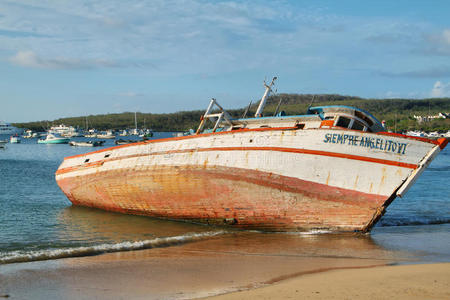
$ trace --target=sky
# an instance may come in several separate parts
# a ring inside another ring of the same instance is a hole
[[[276,89],[277,93],[339,94],[373,98],[411,98],[450,97],[450,1],[381,0],[375,1],[291,1],[273,0],[269,1],[141,0],[0,0],[0,119],[9,122],[22,122],[55,119],[65,117],[132,111],[151,113],[162,113],[206,108],[211,97],[216,98],[224,108],[245,107],[250,100],[257,101],[264,92],[263,81],[277,75]]]

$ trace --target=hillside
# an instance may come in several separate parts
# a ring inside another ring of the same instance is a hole
[[[423,99],[419,100],[411,99],[365,99],[357,97],[325,94],[321,95],[293,94],[279,94],[268,98],[264,116],[272,116],[281,98],[281,105],[279,110],[283,110],[288,114],[304,114],[314,98],[312,106],[327,105],[346,105],[358,107],[371,113],[380,120],[385,120],[389,129],[398,132],[414,129],[429,131],[445,131],[450,130],[450,119],[440,119],[419,124],[412,115],[435,115],[441,112],[450,112],[450,98]],[[126,112],[117,114],[93,115],[59,119],[51,121],[46,120],[37,122],[21,123],[15,123],[14,126],[38,131],[42,131],[53,125],[62,124],[85,128],[87,119],[89,128],[95,128],[99,130],[112,129],[120,130],[134,127],[134,112]],[[185,131],[198,126],[199,120],[204,111],[197,110],[163,114],[137,113],[138,127],[146,127],[151,128],[155,131]],[[245,108],[227,110],[234,117],[241,117]],[[248,117],[256,111],[256,103],[251,107]]]

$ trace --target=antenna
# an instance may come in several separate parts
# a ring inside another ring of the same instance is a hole
[[[315,95],[313,95],[312,100],[308,108],[309,109],[312,105],[314,101]]]
[[[283,99],[281,97],[279,101],[279,102],[273,115],[274,116],[276,116],[277,115],[281,104]]]
[[[273,77],[273,78],[270,84],[268,86],[265,80],[264,83],[264,85],[266,89],[264,94],[261,99],[260,103],[257,110],[255,114],[255,118],[260,117],[262,116],[262,112],[263,112],[266,101],[272,89],[271,89],[274,84],[275,80],[277,80],[277,77]]]
[[[244,112],[242,118],[245,118],[251,106],[252,102],[252,100],[251,100],[248,106]]]

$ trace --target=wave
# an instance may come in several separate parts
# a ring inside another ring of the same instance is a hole
[[[288,234],[304,236],[313,236],[327,234],[332,233],[334,232],[330,230],[318,229],[312,229],[308,231],[292,231],[284,232],[282,233]]]
[[[428,167],[427,170],[430,171],[450,171],[450,166],[445,166],[441,167]]]
[[[225,231],[212,231],[214,232],[194,233],[190,233],[180,236],[166,237],[162,237],[149,240],[139,241],[129,241],[111,244],[102,244],[90,246],[75,247],[69,248],[49,249],[34,251],[19,250],[8,252],[0,252],[0,264],[37,261],[55,259],[74,257],[89,256],[106,253],[128,251],[166,247],[188,243],[224,234],[227,232]]]
[[[413,219],[397,219],[393,218],[391,219],[382,219],[377,225],[381,227],[396,226],[407,226],[428,225],[435,225],[446,224],[450,223],[450,218],[438,219],[421,220]]]

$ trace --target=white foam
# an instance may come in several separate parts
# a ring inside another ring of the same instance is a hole
[[[20,250],[8,252],[0,252],[0,264],[34,261],[83,256],[95,255],[103,253],[137,250],[172,246],[195,241],[224,234],[227,231],[209,231],[211,232],[195,233],[189,233],[181,236],[161,237],[149,240],[137,241],[128,241],[111,244],[106,243],[92,246],[76,247],[69,248],[49,249],[34,251]]]

